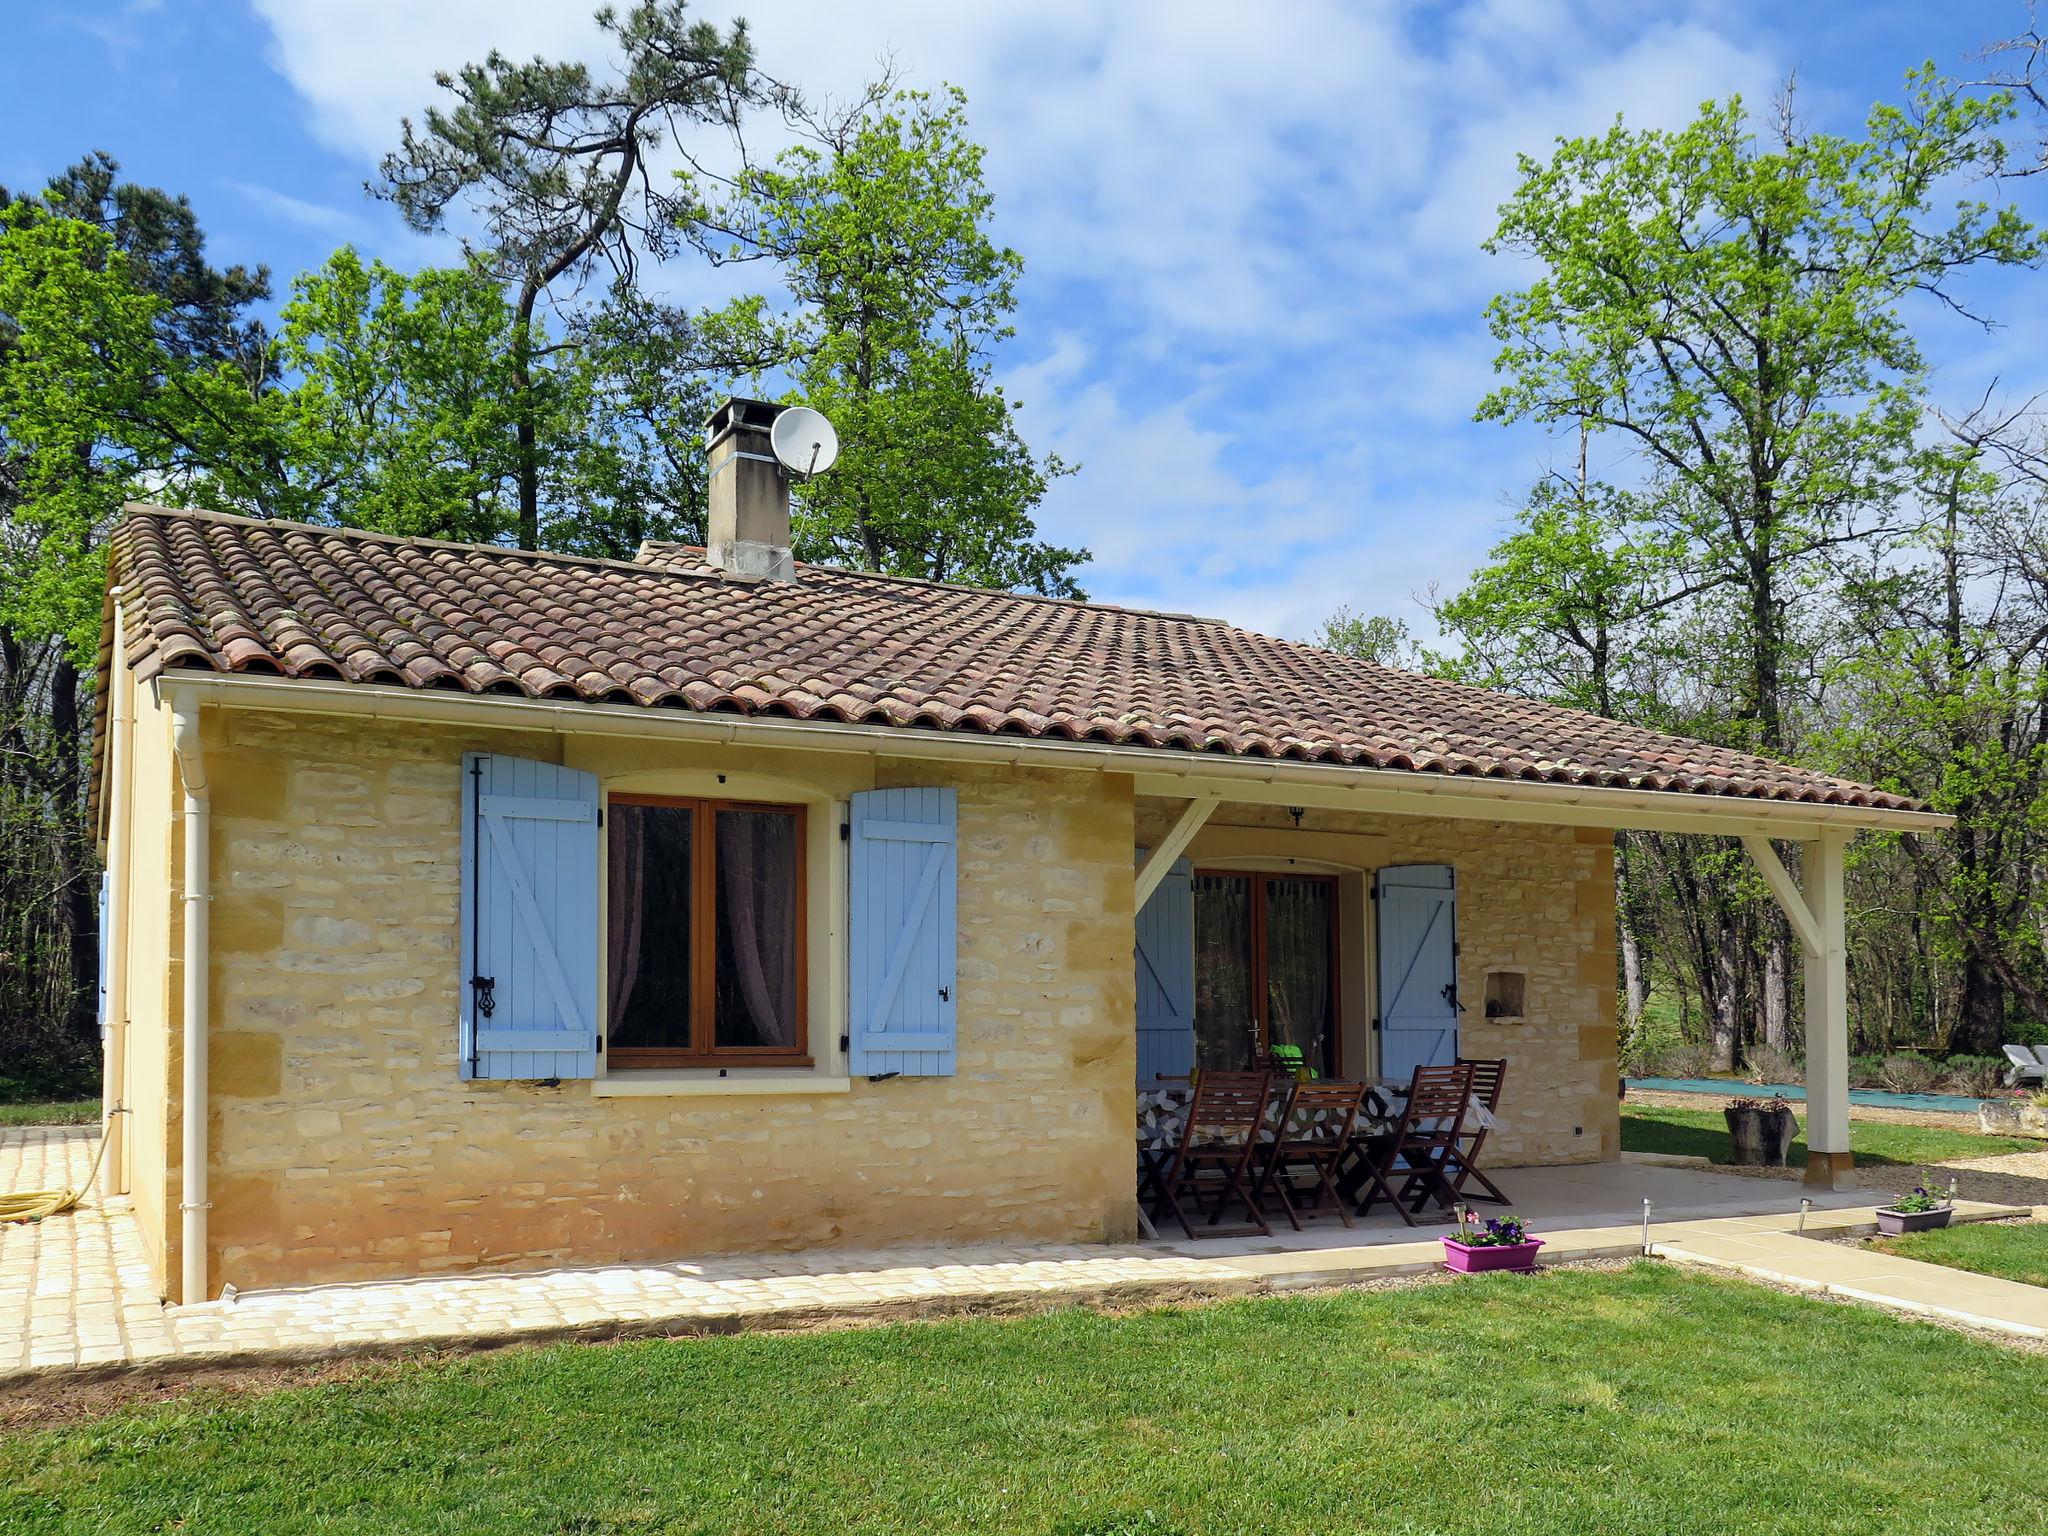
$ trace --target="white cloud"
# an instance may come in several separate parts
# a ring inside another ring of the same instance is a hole
[[[341,209],[303,199],[262,185],[227,178],[222,184],[253,204],[278,217],[306,228],[331,235],[344,236],[358,229],[362,221],[354,214]]]
[[[1539,436],[1469,422],[1491,372],[1480,308],[1516,269],[1477,250],[1515,178],[1515,151],[1544,152],[1556,135],[1599,131],[1620,111],[1634,123],[1679,123],[1707,96],[1767,93],[1784,68],[1766,37],[1703,4],[1646,9],[1618,0],[1506,0],[1367,6],[1312,0],[1257,11],[1215,0],[1048,0],[1028,7],[914,0],[745,4],[763,66],[815,94],[848,95],[891,57],[913,87],[963,86],[997,200],[998,233],[1028,259],[1018,340],[1004,370],[1031,440],[1083,464],[1044,507],[1046,535],[1097,551],[1085,582],[1096,595],[1206,611],[1299,634],[1340,603],[1417,618],[1408,596],[1439,580],[1454,585],[1496,535],[1503,496],[1526,485],[1550,453]],[[543,0],[256,0],[272,28],[276,65],[304,96],[323,139],[365,165],[396,141],[398,120],[435,96],[430,76],[496,48],[510,56],[590,54],[597,42],[583,5]],[[678,268],[685,294],[714,293],[730,279]]]

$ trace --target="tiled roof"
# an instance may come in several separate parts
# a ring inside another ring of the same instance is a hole
[[[731,579],[685,546],[649,546],[635,563],[601,561],[136,507],[113,535],[109,581],[120,585],[128,661],[142,677],[184,669],[879,725],[913,731],[976,732],[1521,780],[1902,809],[1915,802],[1845,780],[1574,711],[1399,671],[1211,620],[803,566],[796,584]]]

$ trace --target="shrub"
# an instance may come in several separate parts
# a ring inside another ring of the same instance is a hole
[[[1668,1047],[1654,1055],[1647,1075],[1684,1079],[1704,1077],[1714,1070],[1714,1060],[1712,1048],[1704,1043],[1694,1044],[1688,1043]]]
[[[1883,1068],[1886,1058],[1875,1054],[1852,1055],[1848,1064],[1848,1077],[1851,1088],[1878,1088],[1883,1086]]]
[[[1884,1058],[1878,1073],[1879,1085],[1887,1091],[1897,1093],[1926,1093],[1940,1087],[1942,1076],[1940,1066],[1921,1056],[1895,1054]]]
[[[1792,1053],[1776,1047],[1759,1045],[1748,1052],[1742,1074],[1746,1082],[1761,1085],[1804,1085],[1803,1061]]]
[[[1956,1093],[1984,1098],[2002,1090],[2009,1065],[2004,1058],[1964,1054],[1950,1057],[1944,1064],[1945,1085]]]

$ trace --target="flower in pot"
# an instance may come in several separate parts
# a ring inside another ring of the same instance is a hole
[[[1798,1122],[1790,1104],[1780,1095],[1768,1101],[1755,1098],[1735,1098],[1723,1109],[1733,1148],[1732,1160],[1736,1165],[1784,1167],[1791,1144],[1798,1131]]]
[[[1446,1251],[1446,1268],[1459,1274],[1498,1271],[1528,1272],[1535,1268],[1537,1251],[1543,1246],[1542,1240],[1530,1237],[1521,1221],[1513,1217],[1489,1218],[1481,1225],[1474,1225],[1468,1209],[1461,1206],[1458,1211],[1459,1227],[1456,1236],[1446,1235],[1441,1239]]]
[[[1915,1187],[1913,1191],[1894,1200],[1889,1206],[1879,1208],[1876,1213],[1880,1233],[1894,1235],[1948,1226],[1954,1212],[1955,1183],[1952,1177],[1946,1196],[1934,1194],[1924,1185]]]

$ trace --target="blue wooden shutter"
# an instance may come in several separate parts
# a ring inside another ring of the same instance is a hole
[[[463,867],[460,1005],[462,1076],[492,1080],[586,1078],[596,1074],[598,1020],[599,784],[594,774],[497,754],[466,754],[463,781]]]
[[[1155,1087],[1157,1076],[1186,1076],[1195,1063],[1194,1004],[1195,982],[1192,863],[1186,859],[1177,860],[1142,909],[1135,921],[1137,1049],[1137,1084]]]
[[[957,796],[951,788],[900,788],[853,794],[850,833],[849,1067],[854,1075],[953,1075],[955,1071],[957,959],[956,872]]]
[[[111,872],[103,870],[100,880],[98,903],[98,973],[97,1016],[103,1037],[109,1022],[110,940],[110,900]]]
[[[1453,1065],[1458,1055],[1458,1016],[1454,870],[1448,865],[1398,867],[1379,870],[1376,879],[1380,1053],[1380,1076],[1405,1081],[1417,1065]]]

